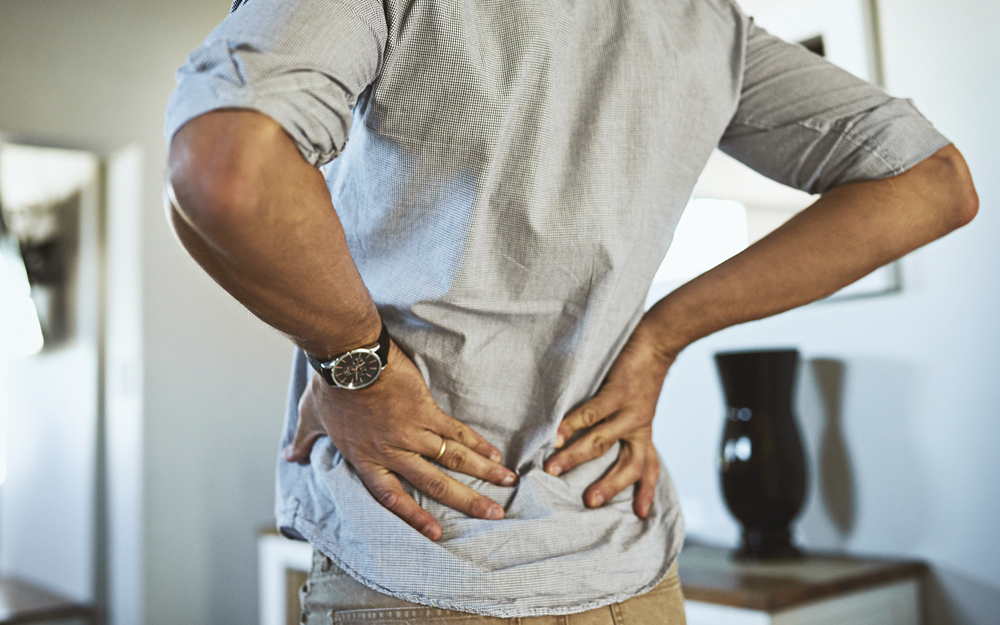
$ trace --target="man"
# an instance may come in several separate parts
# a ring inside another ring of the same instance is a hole
[[[814,301],[971,220],[979,204],[961,155],[911,106],[758,29],[730,0],[647,0],[463,2],[456,0],[250,0],[228,17],[188,59],[168,110],[170,218],[183,245],[211,276],[259,317],[291,338],[297,346],[278,480],[277,523],[286,535],[310,540],[317,552],[303,599],[307,620],[431,620],[451,615],[435,608],[500,617],[580,614],[583,621],[684,622],[675,562],[684,536],[676,496],[651,442],[651,423],[664,376],[683,347],[719,329]],[[715,145],[781,182],[823,195],[814,205],[741,254],[683,286],[643,313],[643,299],[699,173]]]

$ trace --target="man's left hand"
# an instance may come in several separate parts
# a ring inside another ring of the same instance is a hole
[[[646,518],[653,501],[660,470],[657,454],[652,441],[652,423],[665,375],[676,356],[658,350],[651,339],[655,336],[649,321],[644,319],[635,330],[612,366],[597,394],[565,417],[558,429],[556,447],[559,451],[545,462],[545,471],[553,475],[559,475],[585,462],[602,456],[618,441],[620,448],[616,463],[604,476],[585,491],[583,499],[587,507],[599,507],[630,486],[635,485],[633,511],[641,518]],[[569,445],[564,446],[573,436],[587,430]]]

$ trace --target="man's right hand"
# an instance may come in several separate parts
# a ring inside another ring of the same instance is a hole
[[[445,452],[435,462],[440,465],[501,486],[512,486],[518,478],[514,472],[500,464],[501,454],[478,433],[442,411],[435,402],[417,368],[396,345],[392,343],[387,366],[373,385],[359,390],[347,390],[329,386],[315,373],[299,403],[299,419],[294,441],[283,451],[286,461],[308,462],[312,446],[320,436],[326,435],[354,468],[362,482],[378,502],[431,540],[439,539],[442,531],[438,522],[403,489],[399,476],[439,502],[472,517],[495,520],[503,518],[504,512],[500,505],[442,472],[433,461],[445,443]]]

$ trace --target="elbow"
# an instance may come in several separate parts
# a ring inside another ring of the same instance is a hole
[[[964,226],[971,222],[977,216],[979,209],[979,198],[970,176],[967,184],[963,186],[954,210],[954,217],[956,228]]]
[[[938,194],[941,218],[949,232],[969,224],[975,217],[979,209],[979,198],[970,171],[964,158],[954,145],[949,145],[932,156]]]
[[[247,199],[242,196],[245,192],[236,178],[225,172],[200,169],[189,163],[179,166],[170,163],[166,182],[171,211],[168,217],[179,217],[204,236],[227,230],[248,217],[244,214],[250,211],[250,205]]]
[[[179,130],[171,142],[168,161],[166,182],[172,192],[172,209],[194,229],[209,239],[253,221],[261,210],[267,172],[262,155],[269,153],[265,141],[273,139],[273,129],[257,118],[262,116],[240,112],[224,111],[204,115],[194,119]]]

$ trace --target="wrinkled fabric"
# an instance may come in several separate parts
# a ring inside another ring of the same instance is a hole
[[[319,551],[314,550],[311,569],[307,581],[299,591],[301,622],[305,625],[483,625],[684,625],[686,621],[683,594],[675,561],[664,580],[647,593],[623,601],[566,616],[541,616],[506,619],[422,606],[379,593],[359,583]]]
[[[517,487],[503,488],[452,472],[457,479],[504,505],[506,518],[497,522],[469,518],[409,489],[443,526],[443,538],[434,544],[377,504],[328,438],[318,441],[306,466],[278,461],[277,523],[284,534],[308,540],[360,583],[387,595],[413,603],[498,617],[520,617],[583,612],[647,592],[663,580],[682,546],[683,528],[676,492],[664,468],[648,520],[632,514],[630,488],[599,509],[586,509],[581,496],[616,460],[619,448],[556,478],[541,471],[563,416],[593,394],[643,312],[644,299],[701,170],[715,146],[780,182],[817,194],[845,182],[884,178],[906,170],[949,143],[907,101],[895,99],[796,45],[771,37],[729,0],[508,0],[237,0],[237,6],[183,65],[167,113],[167,137],[196,115],[226,107],[258,110],[280,122],[307,161],[322,168],[357,267],[394,339],[416,364],[441,408],[490,439],[521,477]],[[310,369],[297,354],[281,446],[293,440],[297,405]]]

